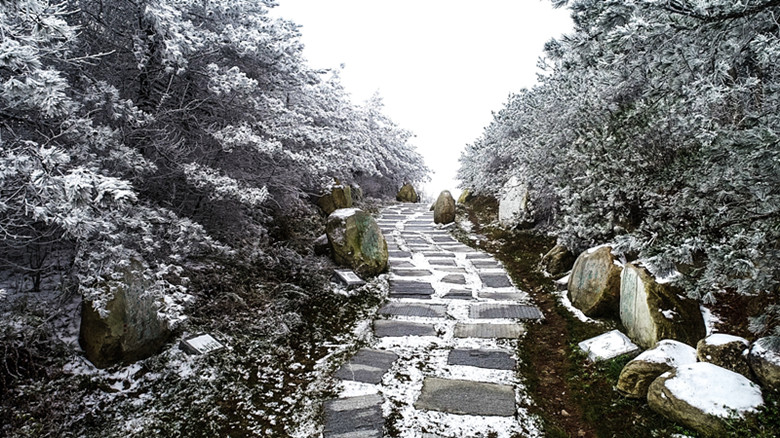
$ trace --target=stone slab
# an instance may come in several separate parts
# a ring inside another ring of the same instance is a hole
[[[458,289],[453,289],[446,293],[442,298],[449,299],[470,300],[474,299],[472,290]]]
[[[512,287],[512,283],[507,275],[502,273],[479,273],[479,276],[484,286],[492,288]]]
[[[456,263],[454,259],[450,258],[441,258],[439,259],[429,259],[428,262],[430,265],[441,266],[456,266]]]
[[[596,337],[580,342],[578,346],[582,351],[588,355],[588,359],[595,362],[611,359],[624,354],[639,354],[640,348],[631,341],[628,337],[618,330],[613,330]]]
[[[449,251],[455,253],[465,253],[474,251],[471,247],[465,246],[445,246],[441,245],[439,246],[442,250]]]
[[[392,269],[392,273],[395,275],[407,277],[412,277],[429,276],[433,274],[432,271],[423,269]]]
[[[409,303],[401,303],[394,302],[385,304],[379,311],[380,314],[388,315],[401,316],[427,317],[436,318],[441,318],[446,316],[447,306],[443,304],[431,304]]]
[[[374,320],[374,332],[377,337],[390,337],[413,336],[436,336],[437,334],[433,325],[429,324],[409,322],[405,321],[387,320]]]
[[[444,235],[439,235],[435,236],[431,236],[432,240],[437,243],[457,243],[457,240],[450,236]]]
[[[334,377],[344,380],[354,381],[372,384],[380,384],[383,376],[398,357],[396,354],[388,351],[376,350],[364,348],[360,350],[334,374]]]
[[[324,425],[323,438],[364,438],[382,437],[384,420],[381,407],[383,402],[382,395],[372,394],[363,396],[344,398],[327,401],[324,405]]]
[[[455,267],[435,267],[436,270],[442,272],[466,274],[467,272],[465,268]]]
[[[498,261],[486,259],[474,259],[469,261],[473,264],[472,265],[478,268],[502,268],[502,265]]]
[[[528,294],[519,292],[490,292],[480,291],[477,297],[491,300],[502,301],[521,301],[528,300],[529,297]]]
[[[424,381],[421,393],[414,405],[416,409],[437,411],[455,414],[490,416],[514,416],[516,411],[514,387],[507,385],[459,380],[444,379],[433,377],[427,377]]]
[[[494,260],[491,255],[487,254],[488,253],[477,252],[473,252],[475,253],[465,255],[467,256],[465,257],[470,260],[477,259],[485,259]]]
[[[481,303],[471,305],[469,312],[469,317],[473,319],[501,318],[522,319],[542,319],[542,313],[537,307],[517,304],[507,304]]]
[[[445,283],[456,284],[465,285],[466,283],[465,276],[462,274],[450,274],[443,277],[441,281]]]
[[[397,297],[400,295],[422,298],[429,298],[434,292],[434,290],[430,283],[415,281],[406,281],[390,280],[390,291],[389,295],[392,297]]]
[[[455,326],[454,335],[457,338],[468,338],[470,337],[477,338],[516,339],[524,333],[524,327],[520,324],[509,324],[459,323]]]
[[[416,266],[412,263],[408,261],[391,261],[390,264],[392,268],[415,268]]]
[[[427,252],[423,252],[423,255],[427,258],[454,258],[455,254],[445,252],[441,251],[431,251]]]
[[[451,365],[461,365],[472,366],[482,368],[504,370],[514,370],[516,365],[515,361],[508,352],[500,350],[476,349],[456,349],[449,352],[447,363]]]
[[[393,251],[388,251],[388,254],[389,258],[411,258],[411,252],[404,251],[400,251],[392,250]]]

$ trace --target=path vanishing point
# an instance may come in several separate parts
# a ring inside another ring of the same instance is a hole
[[[541,319],[542,315],[529,296],[514,287],[502,265],[488,254],[459,243],[448,232],[435,225],[426,205],[402,204],[384,209],[378,222],[387,240],[390,259],[390,286],[388,302],[379,310],[379,316],[373,323],[373,338],[368,348],[359,349],[334,375],[341,380],[341,396],[324,404],[324,438],[371,438],[392,435],[427,438],[541,436],[537,422],[524,408],[529,402],[516,367],[517,339],[524,333],[524,321]]]

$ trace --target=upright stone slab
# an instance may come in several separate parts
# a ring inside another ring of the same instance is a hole
[[[323,438],[382,438],[384,419],[382,413],[383,396],[376,394],[337,399],[328,401],[324,405],[324,425]]]
[[[441,192],[434,205],[434,223],[439,224],[448,224],[454,222],[455,218],[455,201],[449,191],[446,190]]]
[[[780,351],[771,347],[771,338],[765,337],[755,341],[752,346],[749,353],[749,361],[751,368],[762,384],[774,391],[780,392]]]
[[[424,381],[420,396],[414,405],[416,409],[438,411],[455,414],[489,416],[514,416],[516,411],[514,387],[506,385],[459,380],[453,380],[431,377],[427,377]]]
[[[529,199],[529,193],[526,185],[520,182],[516,177],[512,177],[503,187],[501,193],[499,201],[499,210],[498,214],[500,224],[505,227],[511,226],[515,225],[528,209]]]
[[[130,363],[150,356],[158,351],[168,339],[170,332],[167,323],[158,317],[159,304],[153,297],[144,293],[152,286],[152,281],[144,276],[143,266],[138,261],[131,261],[130,265],[120,274],[120,278],[109,282],[114,297],[104,306],[108,312],[104,319],[89,300],[82,303],[79,342],[88,360],[101,369],[117,363]]]
[[[579,309],[586,315],[591,317],[606,316],[617,316],[619,307],[620,277],[622,269],[617,263],[611,252],[611,247],[605,246],[584,251],[576,260],[568,284],[568,294],[573,306]]]
[[[673,339],[693,346],[706,335],[706,330],[699,306],[696,302],[683,296],[683,291],[668,284],[657,283],[645,268],[630,263],[625,266],[621,277],[620,310],[620,317],[629,337],[644,348],[650,348],[663,339]]]
[[[386,242],[382,233],[372,216],[358,209],[340,209],[333,212],[329,217],[327,222],[326,231],[334,259],[338,264],[350,267],[360,276],[374,276],[386,271],[389,256]]]

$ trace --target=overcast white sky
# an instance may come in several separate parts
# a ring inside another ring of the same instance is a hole
[[[413,142],[425,158],[427,165],[434,170],[433,180],[424,190],[436,197],[441,190],[449,189],[457,196],[455,176],[460,154],[466,144],[473,142],[492,119],[491,111],[498,111],[511,93],[536,83],[537,61],[547,40],[570,31],[572,25],[567,9],[554,10],[547,0],[280,0],[273,13],[302,25],[304,53],[313,68],[336,68],[343,63],[342,81],[356,102],[362,102],[376,91],[383,97],[386,113],[400,125],[416,134]]]

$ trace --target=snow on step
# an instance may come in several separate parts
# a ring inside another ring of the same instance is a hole
[[[473,319],[503,318],[522,319],[542,319],[542,312],[536,306],[529,306],[513,304],[499,304],[487,303],[485,304],[472,304],[469,310],[469,317]]]
[[[382,396],[375,394],[331,400],[324,404],[325,424],[323,438],[381,438],[383,434],[383,427],[384,421],[381,406],[383,402]]]
[[[516,365],[515,361],[508,352],[500,350],[478,349],[456,349],[449,352],[447,364],[452,365],[463,365],[489,369],[508,370],[514,370]]]
[[[399,358],[396,354],[388,351],[376,350],[364,348],[360,350],[346,363],[335,373],[335,377],[343,380],[347,380],[373,384],[379,384],[382,378],[394,361]]]
[[[384,305],[379,311],[380,314],[399,316],[427,317],[440,318],[445,316],[447,310],[447,306],[442,304],[426,304],[404,303],[398,303],[394,302]]]
[[[457,414],[491,416],[513,416],[516,412],[514,387],[506,385],[459,380],[453,380],[430,377],[424,379],[422,391],[414,406],[421,410],[431,410]]]
[[[436,336],[437,334],[433,325],[429,324],[417,323],[404,321],[388,320],[376,320],[374,323],[374,332],[376,337],[391,337],[414,336]]]
[[[454,336],[457,338],[493,338],[514,339],[520,337],[524,332],[524,327],[520,324],[498,324],[478,323],[474,324],[468,323],[459,323],[455,325]]]

